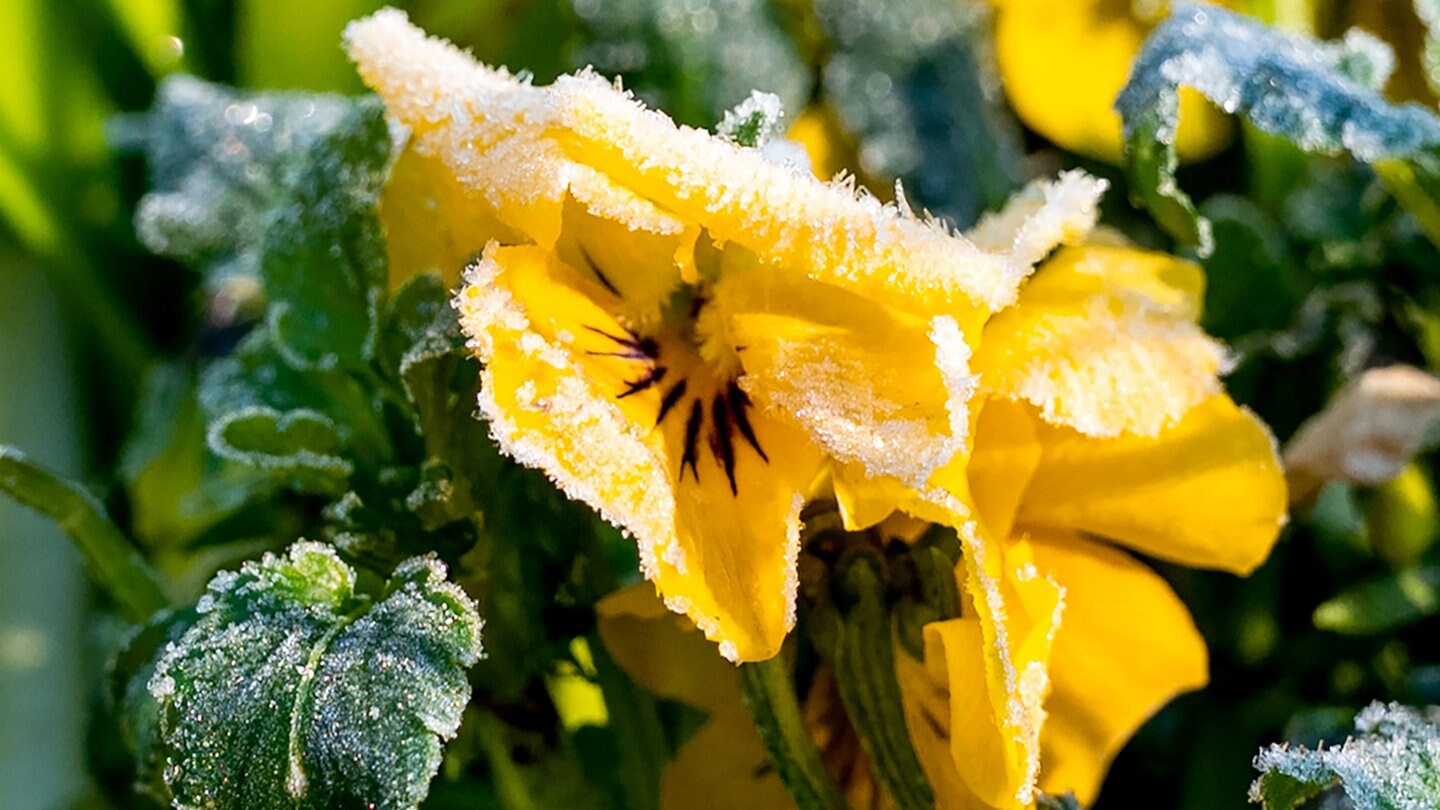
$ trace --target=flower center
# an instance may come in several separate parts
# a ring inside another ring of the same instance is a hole
[[[757,437],[749,415],[754,405],[738,384],[736,375],[721,373],[701,356],[703,342],[697,336],[696,326],[707,299],[693,291],[688,304],[695,314],[682,318],[667,317],[655,334],[644,335],[627,328],[622,334],[589,326],[585,329],[605,340],[607,349],[587,351],[591,355],[617,358],[634,363],[634,373],[627,378],[613,396],[619,401],[653,391],[658,394],[654,427],[663,428],[671,418],[683,420],[683,431],[680,476],[688,472],[698,484],[703,451],[707,448],[712,461],[723,470],[733,495],[739,493],[736,472],[737,450],[748,446],[763,461],[770,462]]]

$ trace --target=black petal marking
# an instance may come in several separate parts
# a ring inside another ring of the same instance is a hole
[[[700,430],[703,422],[704,410],[700,402],[697,398],[692,404],[692,408],[686,426],[685,439],[680,472],[682,479],[686,465],[689,465],[693,478],[698,484],[697,453],[697,443]]]
[[[737,495],[738,491],[735,476],[735,459],[729,410],[726,398],[722,396],[716,396],[712,403],[712,415],[713,423],[709,441],[712,453],[723,466],[733,495]]]
[[[748,417],[748,411],[752,404],[748,396],[733,379],[728,385],[726,394],[730,411],[734,416],[736,426],[741,434],[765,463],[769,462],[768,456],[760,445]]]
[[[655,422],[657,426],[662,423],[667,415],[685,394],[687,383],[686,379],[682,379],[667,390],[663,397]]]
[[[583,259],[602,285],[615,296],[619,297],[622,295],[585,249],[583,245],[577,245]]]
[[[627,383],[627,388],[621,393],[617,395],[617,400],[647,390],[662,381],[668,369],[663,366],[654,366],[644,376],[637,380]]]

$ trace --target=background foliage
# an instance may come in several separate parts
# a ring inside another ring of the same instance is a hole
[[[426,806],[653,806],[659,769],[701,720],[697,712],[639,690],[607,659],[594,627],[593,603],[635,574],[631,545],[553,492],[546,480],[500,459],[468,412],[475,371],[444,322],[446,291],[425,280],[386,295],[383,259],[372,252],[380,155],[364,153],[380,120],[375,104],[237,96],[194,81],[159,82],[177,72],[243,88],[360,91],[338,44],[342,24],[379,6],[362,0],[6,0],[0,13],[0,329],[0,440],[91,486],[67,502],[141,544],[145,560],[90,563],[151,568],[174,605],[194,604],[213,574],[307,537],[328,541],[347,558],[386,571],[411,555],[435,550],[484,617],[487,658],[469,671],[477,698],[438,735],[453,735]],[[404,4],[419,25],[541,80],[590,63],[683,122],[709,127],[754,87],[771,91],[823,134],[834,161],[884,196],[900,177],[912,202],[965,226],[1031,176],[1077,165],[1114,181],[1105,220],[1146,245],[1185,251],[1195,218],[1134,210],[1123,171],[1060,151],[1011,117],[995,76],[986,8],[958,0],[482,0],[468,4],[420,0]],[[1212,686],[1161,711],[1119,757],[1098,806],[1228,807],[1243,802],[1255,751],[1268,742],[1343,739],[1357,710],[1372,700],[1440,704],[1440,584],[1434,456],[1426,453],[1396,481],[1372,489],[1332,483],[1294,519],[1270,561],[1250,579],[1160,566],[1192,609],[1212,651]],[[1211,227],[1205,324],[1238,352],[1229,389],[1287,438],[1360,370],[1399,361],[1440,372],[1440,258],[1424,218],[1396,202],[1425,192],[1425,162],[1397,176],[1393,164],[1304,154],[1260,121],[1215,159],[1179,170],[1179,182]],[[185,639],[185,611],[152,625],[106,675],[127,634],[121,615],[156,596],[143,592],[115,598],[84,584],[76,553],[45,521],[0,500],[0,793],[7,807],[152,806],[152,791],[133,792],[135,757],[122,741],[144,739],[160,717],[133,699],[137,670],[163,642]],[[1252,13],[1331,37],[1362,21],[1397,47],[1401,67],[1388,92],[1434,106],[1428,2],[1253,2]],[[284,151],[232,165],[195,159],[205,143],[255,130],[228,116],[269,115],[273,135],[244,148],[263,151],[289,126]],[[445,675],[474,651],[437,634],[422,665],[436,694],[460,693]],[[344,588],[295,600],[378,613],[396,598],[359,565],[358,589],[379,599],[357,608]],[[167,217],[166,203],[222,192],[214,222]],[[255,626],[238,606],[233,621],[258,633],[314,633],[355,624]],[[318,230],[353,248],[342,257],[308,255]],[[324,307],[335,317],[323,331],[296,314]],[[23,476],[30,462],[4,455],[0,475]],[[353,209],[305,205],[343,190]],[[309,151],[347,156],[342,166],[305,160]],[[400,762],[396,779],[424,772]]]

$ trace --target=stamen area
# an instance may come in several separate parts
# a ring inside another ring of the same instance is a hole
[[[733,376],[717,374],[680,335],[645,336],[627,329],[622,334],[586,325],[586,330],[601,339],[602,348],[586,350],[587,355],[619,359],[634,364],[633,373],[625,375],[614,394],[616,400],[628,400],[652,389],[658,392],[653,428],[664,431],[670,419],[682,419],[679,474],[682,480],[687,473],[698,483],[702,475],[702,453],[706,449],[716,472],[723,472],[733,496],[738,494],[738,452],[752,451],[759,460],[768,464],[769,458],[757,437],[750,414],[754,405]]]

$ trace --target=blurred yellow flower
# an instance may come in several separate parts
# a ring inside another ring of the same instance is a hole
[[[827,464],[844,465],[850,477],[932,494],[934,474],[964,456],[975,378],[968,362],[986,318],[1011,303],[1036,260],[1091,229],[1101,183],[1078,173],[1038,187],[1008,218],[1003,238],[982,245],[841,185],[825,184],[723,138],[674,124],[590,72],[567,76],[542,89],[482,66],[441,40],[429,39],[393,10],[351,25],[346,44],[363,77],[410,136],[385,203],[392,240],[402,226],[419,228],[403,251],[391,248],[402,275],[480,254],[456,303],[484,367],[480,405],[499,444],[524,464],[544,469],[567,494],[587,503],[638,540],[644,571],[673,610],[687,614],[735,662],[773,657],[794,621],[800,508]]]
[[[1163,0],[989,0],[995,8],[995,43],[1002,83],[1013,108],[1024,124],[1067,150],[1113,164],[1122,160],[1121,120],[1111,106],[1129,76],[1131,63],[1152,27],[1166,16],[1169,4]],[[1218,109],[1188,89],[1181,92],[1181,122],[1175,145],[1182,161],[1203,159],[1219,151],[1230,141],[1232,126]],[[1219,4],[1234,7],[1234,1]]]

